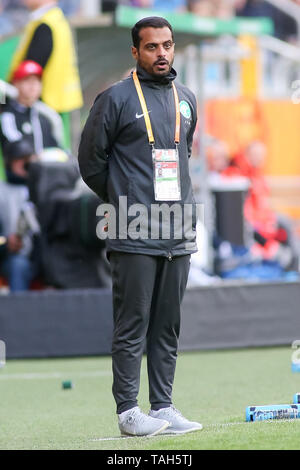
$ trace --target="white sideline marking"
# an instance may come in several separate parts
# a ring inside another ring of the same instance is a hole
[[[95,438],[89,440],[94,442],[98,441],[109,441],[120,440],[136,438],[141,438],[138,436],[118,436],[120,437],[115,437]],[[209,424],[205,426],[203,426],[203,430],[204,429],[215,427],[224,427],[238,425],[244,424],[247,422],[236,422],[232,423],[221,423]],[[187,434],[158,434],[154,436],[140,436],[143,438],[150,438],[160,437],[158,438],[167,437],[181,437]],[[190,433],[193,434],[195,433]]]
[[[99,438],[95,438],[88,440],[92,442],[101,441],[108,441],[121,440],[130,439],[138,437],[139,436],[118,436],[120,437],[115,437]],[[155,437],[154,435],[153,437]]]
[[[219,423],[209,424],[204,427],[206,428],[223,427],[227,427],[232,426],[241,425],[246,423],[246,421],[242,421],[244,422],[240,422],[224,423]]]
[[[234,426],[245,425],[253,425],[252,422],[241,421],[243,422],[221,423],[215,423],[211,424],[203,425],[203,430],[211,428],[218,428]],[[117,437],[95,438],[88,440],[92,442],[122,440],[127,439],[138,438],[140,439],[142,437],[135,436],[121,436]],[[180,437],[188,435],[188,434],[158,434],[154,436],[141,436],[144,438],[153,438],[160,437],[158,438],[169,437]],[[264,420],[263,423],[269,423],[278,424],[281,422],[295,422],[300,421],[299,419],[281,419],[279,420]],[[195,433],[190,433],[193,434]]]
[[[167,437],[173,437],[175,438],[180,436],[179,434],[175,435],[175,434],[168,434],[161,435],[163,434],[157,434],[159,435],[151,436],[126,436],[122,437],[122,436],[118,437],[98,438],[94,438],[89,440],[90,442],[94,442],[113,441],[124,440],[131,439],[135,439],[133,438],[140,439],[152,439],[158,437],[162,438]]]
[[[113,373],[109,371],[74,372],[60,372],[38,373],[40,372],[34,373],[18,373],[4,374],[0,373],[0,380],[31,380],[52,379],[56,379],[68,377],[75,377],[79,378],[90,377],[96,377],[109,376]]]

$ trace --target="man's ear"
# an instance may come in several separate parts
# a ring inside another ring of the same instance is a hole
[[[136,47],[132,46],[131,48],[131,52],[134,59],[137,60],[138,58],[138,49]]]

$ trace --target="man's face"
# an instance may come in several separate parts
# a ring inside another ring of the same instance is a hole
[[[162,77],[168,75],[172,67],[174,59],[174,45],[171,32],[168,27],[158,28],[146,27],[141,29],[139,33],[140,39],[140,44],[138,49],[133,46],[132,49],[132,54],[141,68],[150,74],[157,77]]]
[[[41,79],[35,75],[31,75],[23,79],[15,81],[14,84],[18,91],[19,95],[18,99],[20,103],[26,106],[31,107],[39,98],[41,94],[42,90],[42,86]]]

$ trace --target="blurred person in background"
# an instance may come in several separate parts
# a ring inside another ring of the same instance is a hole
[[[213,17],[215,12],[213,3],[209,0],[188,0],[188,10],[192,13],[199,16],[208,17]]]
[[[186,0],[119,0],[119,4],[142,8],[152,8],[156,10],[174,12],[182,12],[186,10]]]
[[[135,7],[142,8],[152,8],[153,6],[153,1],[155,0],[119,0],[118,3],[118,4],[122,5]]]
[[[263,172],[263,167],[267,152],[266,146],[263,142],[257,141],[253,141],[246,146],[245,150],[234,158],[231,166],[248,178],[251,182],[250,190],[245,202],[245,216],[249,223],[254,227],[255,231],[263,236],[266,240],[276,238],[277,228],[277,218],[275,212],[271,209],[270,202],[270,191]]]
[[[62,9],[63,13],[68,17],[71,17],[80,13],[80,6],[81,0],[59,0],[58,6]]]
[[[229,145],[224,141],[213,138],[207,147],[206,152],[207,166],[210,176],[223,177],[223,178],[238,177],[242,175],[242,173],[240,169],[232,163],[233,161]]]
[[[199,16],[207,17],[211,17],[224,18],[224,19],[232,17],[235,13],[233,0],[187,0],[187,5],[190,12],[195,14]]]
[[[23,27],[26,22],[27,18],[27,11],[22,1],[23,0],[0,0],[0,35],[10,34]]]
[[[282,40],[290,42],[294,42],[297,35],[297,24],[294,18],[286,14],[281,10],[277,8],[269,3],[263,0],[235,0],[235,10],[236,16],[243,17],[267,17],[272,19],[274,23],[274,36]]]
[[[228,214],[224,213],[225,205],[220,205],[218,210],[223,212],[217,215],[218,222],[230,218],[232,211],[239,211],[239,197],[235,190],[243,191],[242,203],[241,207],[247,235],[242,242],[237,243],[237,237],[226,239],[229,233],[227,224],[216,225],[214,233],[213,242],[215,253],[215,269],[222,277],[239,276],[246,278],[253,276],[258,276],[272,278],[277,275],[284,276],[284,271],[297,269],[299,257],[299,251],[295,234],[290,220],[274,211],[270,202],[270,191],[263,171],[263,167],[267,151],[266,145],[260,141],[253,141],[248,144],[243,151],[233,157],[226,142],[215,139],[210,144],[207,149],[208,180],[212,191],[217,193],[219,204],[222,191],[228,199],[228,193],[237,194],[230,207],[228,202],[227,208]],[[218,232],[219,227],[225,227],[225,232]],[[242,219],[240,224],[244,225]]]
[[[19,141],[25,138],[31,142],[34,152],[38,155],[46,148],[60,146],[54,133],[54,129],[50,120],[36,109],[35,105],[42,93],[42,83],[43,69],[38,63],[31,61],[23,61],[15,71],[12,77],[12,83],[16,88],[19,96],[15,99],[8,99],[6,103],[2,107],[2,111],[0,115],[0,142],[5,160],[8,146],[13,142]]]
[[[269,189],[263,174],[262,168],[266,154],[266,147],[264,143],[259,141],[253,141],[246,146],[245,150],[232,158],[229,152],[229,147],[225,142],[216,140],[209,147],[207,151],[207,156],[209,175],[212,182],[216,183],[222,179],[237,177],[241,176],[247,178],[250,183],[250,188],[245,202],[244,209],[245,216],[247,220],[257,232],[265,236],[266,239],[275,236],[276,216],[273,210],[271,210],[269,202]]]
[[[29,207],[29,194],[27,186],[28,170],[31,161],[36,158],[30,141],[23,139],[16,142],[10,143],[7,148],[6,158],[7,178],[7,182],[0,181],[0,219],[2,232],[1,234],[5,242],[1,246],[2,254],[0,268],[0,274],[6,278],[11,292],[24,291],[30,289],[30,284],[38,272],[38,261],[36,257],[35,244],[35,233],[29,230],[21,231],[20,222],[21,214],[27,211]]]
[[[153,8],[157,10],[164,11],[174,12],[179,13],[185,12],[187,8],[186,5],[186,0],[153,0]]]
[[[298,249],[290,220],[286,217],[277,213],[272,207],[270,201],[270,189],[264,174],[263,169],[267,153],[267,147],[262,141],[251,141],[245,148],[243,152],[241,152],[232,159],[229,166],[221,172],[226,175],[239,175],[248,178],[250,182],[249,190],[244,205],[244,214],[246,220],[253,229],[254,239],[257,242],[253,249],[255,251],[266,259],[274,259],[278,258],[284,268],[290,268],[297,261],[298,255]]]
[[[230,18],[235,16],[234,0],[221,0],[218,2],[217,9],[217,17],[225,19]]]
[[[3,227],[3,223],[0,216],[0,273],[1,271],[1,267],[2,261],[6,254],[6,249],[7,239],[4,235]]]
[[[210,173],[219,175],[229,166],[231,155],[230,157],[229,147],[226,142],[215,139],[208,145],[206,153],[207,153],[207,166]]]
[[[70,27],[61,9],[57,6],[57,1],[45,0],[23,0],[24,4],[31,12],[30,17],[23,36],[13,58],[9,75],[9,81],[11,81],[13,75],[20,63],[26,60],[30,60],[39,64],[43,69],[43,79],[42,100],[49,106],[61,114],[65,119],[65,114],[82,106],[83,102],[75,48]]]
[[[29,200],[29,191],[27,186],[29,166],[32,161],[36,161],[46,148],[59,146],[53,130],[52,122],[35,107],[42,91],[42,78],[43,70],[40,65],[32,61],[23,61],[13,73],[12,82],[18,92],[17,99],[9,98],[3,106],[0,116],[0,141],[5,163],[6,181],[0,184],[0,217],[2,224],[3,233],[7,240],[5,247],[5,256],[2,260],[0,271],[7,278],[11,292],[28,290],[32,281],[38,272],[39,263],[37,249],[37,239],[30,229],[21,230],[19,224],[23,214],[31,214],[31,220],[34,219],[36,226],[38,225]]]

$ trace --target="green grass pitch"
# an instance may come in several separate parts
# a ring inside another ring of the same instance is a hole
[[[181,436],[158,436],[151,438],[120,438],[111,391],[112,379],[110,357],[27,360],[9,360],[0,371],[0,449],[30,449],[143,450],[183,450],[286,449],[300,449],[300,420],[285,420],[245,423],[245,406],[254,405],[292,403],[293,395],[300,390],[300,373],[291,373],[291,347],[267,348],[179,353],[174,389],[174,404],[186,416],[203,424],[203,431]],[[142,366],[141,389],[139,400],[140,407],[146,412],[149,408],[147,396],[148,391],[145,359]],[[73,389],[62,389],[63,381],[72,381]]]

